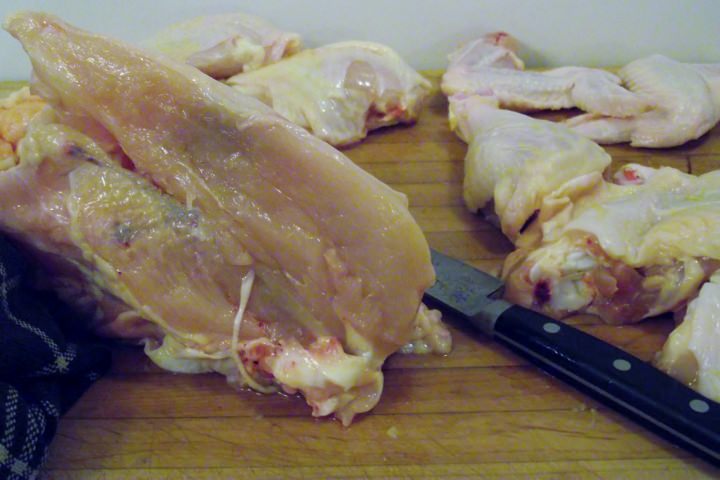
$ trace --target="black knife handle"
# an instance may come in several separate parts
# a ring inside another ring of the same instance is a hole
[[[493,335],[497,339],[550,373],[570,382],[600,401],[636,419],[663,437],[700,455],[715,465],[720,465],[720,405],[706,398],[647,363],[609,344],[570,326],[520,306],[512,305],[501,313],[495,322]]]

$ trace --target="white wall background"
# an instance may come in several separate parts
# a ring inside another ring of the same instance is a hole
[[[280,27],[300,33],[309,47],[340,40],[361,39],[377,41],[392,46],[419,70],[444,68],[447,53],[463,42],[489,31],[504,29],[519,38],[523,46],[522,54],[530,66],[553,66],[573,64],[596,66],[620,65],[646,54],[663,53],[679,60],[697,62],[720,62],[720,0],[298,0],[0,0],[0,18],[14,11],[31,9],[50,11],[81,27],[132,41],[141,39],[170,23],[202,14],[242,11],[263,16]],[[30,68],[17,42],[4,32],[0,32],[0,79],[26,79]]]

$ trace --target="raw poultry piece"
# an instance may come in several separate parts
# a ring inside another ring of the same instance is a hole
[[[690,302],[680,325],[671,333],[656,360],[657,366],[682,382],[687,384],[709,398],[720,401],[720,350],[717,343],[720,338],[720,272],[716,272],[701,288],[698,296]]]
[[[577,132],[603,144],[630,142],[632,146],[639,147],[660,148],[677,146],[698,138],[715,126],[720,119],[720,65],[695,65],[681,63],[661,55],[653,55],[632,62],[621,69],[618,74],[628,88],[653,107],[647,111],[623,119],[611,113],[589,110],[591,113],[572,118],[566,122]]]
[[[177,60],[189,63],[207,74],[216,78],[226,78],[239,73],[251,71],[275,62],[300,50],[301,46],[300,36],[294,33],[284,32],[261,18],[241,13],[230,13],[197,17],[171,25],[143,43],[145,46],[168,55]]]
[[[448,68],[442,79],[442,90],[448,96],[456,94],[494,96],[498,100],[500,107],[519,111],[554,110],[576,107],[587,111],[621,117],[638,114],[647,108],[646,101],[622,87],[617,76],[604,70],[580,67],[565,67],[539,72],[524,71],[524,62],[516,55],[517,41],[506,33],[496,32],[484,36],[465,45],[450,55]]]
[[[490,97],[456,95],[450,98],[450,125],[463,140],[469,143],[469,149],[465,158],[463,194],[466,205],[473,212],[483,209],[495,210],[502,230],[511,241],[518,243],[520,234],[528,228],[533,220],[542,221],[553,214],[560,204],[581,195],[602,181],[602,173],[611,162],[610,156],[600,147],[561,124],[532,118],[520,113],[497,109],[497,99]],[[545,200],[552,196],[553,202]],[[525,234],[525,243],[530,238]]]
[[[259,99],[289,120],[305,128],[318,137],[335,146],[346,145],[363,139],[370,130],[401,123],[412,123],[417,119],[431,87],[430,82],[415,71],[393,50],[383,45],[367,42],[341,42],[302,52],[262,69],[234,76],[227,81],[236,90]]]
[[[542,225],[542,243],[536,248],[519,249],[509,256],[504,267],[503,275],[507,282],[506,296],[511,300],[556,318],[578,313],[598,314],[605,322],[617,324],[636,322],[644,318],[680,309],[720,265],[720,170],[697,177],[668,167],[656,169],[629,164],[617,173],[622,185],[605,182],[597,184],[594,190],[568,204]]]
[[[336,150],[287,121],[261,103],[203,75],[194,68],[70,26],[47,14],[25,13],[8,18],[4,27],[21,42],[31,58],[41,94],[55,107],[36,116],[18,147],[20,163],[0,173],[0,227],[33,250],[54,274],[52,283],[82,306],[95,310],[95,326],[104,333],[144,341],[148,355],[162,367],[181,372],[219,371],[232,383],[267,391],[302,392],[316,415],[334,414],[347,425],[355,414],[369,410],[378,402],[384,380],[380,368],[385,358],[410,342],[441,350],[449,348],[449,337],[437,314],[421,306],[422,293],[434,280],[427,242],[407,210],[407,199],[364,172]],[[107,153],[95,139],[113,136],[120,150]]]
[[[19,142],[24,136],[26,131],[26,127],[31,118],[35,116],[45,106],[45,102],[39,97],[31,95],[28,88],[23,88],[11,94],[8,98],[0,99],[0,170],[12,167],[18,163],[16,151]]]

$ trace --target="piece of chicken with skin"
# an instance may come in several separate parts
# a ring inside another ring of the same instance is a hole
[[[197,17],[171,25],[143,43],[147,47],[194,66],[207,74],[216,78],[227,78],[239,73],[252,71],[280,60],[299,51],[301,47],[301,41],[298,34],[282,31],[261,18],[241,13],[232,13]]]
[[[555,318],[560,318],[577,313],[590,313],[598,315],[608,323],[632,323],[651,316],[680,309],[697,293],[698,289],[720,265],[720,172],[713,172],[697,177],[667,167],[656,170],[629,164],[616,175],[624,184],[599,183],[592,191],[570,203],[541,225],[542,243],[536,248],[519,249],[511,254],[506,261],[503,272],[507,287],[506,295],[509,300],[535,309]]]
[[[703,285],[697,297],[690,302],[682,321],[669,336],[655,362],[657,366],[675,378],[713,400],[720,401],[720,351],[717,347],[717,343],[720,338],[720,272],[716,272],[707,283]]]
[[[16,152],[19,141],[24,137],[27,125],[32,117],[33,117],[44,108],[45,102],[39,97],[31,94],[29,88],[24,88],[12,93],[8,98],[0,99],[0,170],[12,167],[18,163],[18,160]]]
[[[334,414],[345,423],[376,405],[383,386],[381,366],[386,357],[418,337],[416,326],[429,324],[428,333],[446,350],[450,341],[436,316],[421,307],[422,294],[434,279],[428,245],[408,210],[406,198],[370,176],[337,151],[281,117],[261,103],[203,75],[194,68],[70,26],[47,14],[23,13],[9,18],[5,25],[28,52],[43,93],[56,110],[37,115],[18,148],[20,163],[0,173],[0,227],[47,261],[57,283],[68,291],[81,290],[96,301],[96,324],[108,334],[145,341],[147,354],[162,367],[181,372],[220,371],[233,383],[263,390],[277,388],[302,392],[316,415]],[[129,161],[107,154],[94,139],[61,122],[67,118],[87,120],[73,123],[110,134]]]
[[[643,99],[622,87],[617,76],[604,70],[581,67],[563,67],[540,72],[524,72],[524,62],[516,55],[517,43],[514,38],[503,32],[486,35],[465,45],[450,55],[448,68],[442,79],[442,90],[448,97],[455,94],[493,96],[497,98],[500,107],[520,111],[555,110],[576,107],[587,111],[622,117],[634,115],[646,110],[648,106]]]
[[[602,174],[612,159],[601,147],[557,123],[535,119],[519,113],[496,108],[496,98],[457,95],[449,98],[451,127],[470,145],[465,159],[463,193],[466,205],[473,212],[492,206],[499,219],[501,229],[510,240],[516,243],[520,235],[534,218],[539,222],[551,214],[556,207],[543,200],[554,193],[557,205],[564,198],[571,199],[591,189],[602,180]]]
[[[262,69],[230,78],[227,83],[240,92],[257,98],[294,123],[301,126],[328,143],[338,146],[350,144],[366,137],[368,131],[400,123],[411,123],[416,120],[431,89],[431,83],[406,64],[396,52],[383,45],[367,42],[341,42],[302,52]]]
[[[566,122],[575,131],[602,144],[609,144],[630,142],[633,147],[661,148],[677,146],[702,136],[720,121],[720,67],[716,65],[695,65],[681,63],[660,55],[653,55],[632,62],[621,69],[618,74],[626,86],[653,107],[648,111],[624,118],[606,112],[595,112],[574,117]]]

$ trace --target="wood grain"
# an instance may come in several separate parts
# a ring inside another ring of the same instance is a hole
[[[62,421],[44,473],[48,479],[95,479],[368,478],[587,478],[678,479],[713,478],[718,472],[531,366],[499,346],[448,317],[456,346],[449,356],[396,355],[387,361],[385,391],[378,407],[346,429],[331,420],[310,418],[308,407],[297,397],[263,396],[247,391],[234,391],[217,375],[176,375],[159,370],[135,347],[115,345],[113,371],[94,385]],[[367,140],[343,151],[360,166],[408,196],[412,211],[433,247],[496,274],[512,245],[493,227],[464,209],[461,196],[465,146],[447,129],[445,101],[438,94],[415,126],[395,127],[371,134]],[[700,139],[678,148],[659,151],[618,146],[609,147],[614,168],[631,161],[653,166],[668,165],[697,175],[720,167],[720,127]],[[650,361],[672,327],[669,317],[620,328],[599,324],[593,316],[569,319],[582,329]],[[542,115],[556,119],[567,113]]]
[[[206,480],[251,478],[262,479],[391,478],[427,479],[432,478],[470,478],[518,480],[524,479],[547,480],[563,478],[622,479],[650,480],[679,479],[691,480],[712,478],[712,472],[704,471],[702,466],[692,461],[658,459],[648,460],[623,459],[619,460],[556,461],[530,462],[504,462],[477,464],[409,465],[331,466],[300,467],[296,466],[274,467],[199,468],[107,469],[51,470],[47,478],[58,480],[73,480],[79,478],[90,480],[168,480],[185,479]]]
[[[474,412],[427,414],[376,414],[359,420],[349,429],[341,429],[337,423],[303,417],[252,416],[152,419],[147,418],[87,420],[66,419],[62,434],[56,439],[54,453],[47,468],[72,465],[76,468],[201,468],[209,466],[224,468],[240,467],[319,466],[482,464],[504,462],[544,462],[550,458],[556,461],[642,459],[675,456],[679,461],[688,456],[672,447],[640,432],[637,427],[623,425],[613,413],[578,408],[570,409],[517,412],[501,415],[490,412]]]

